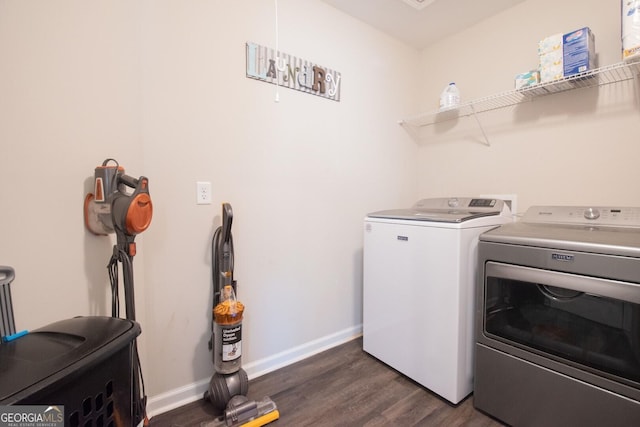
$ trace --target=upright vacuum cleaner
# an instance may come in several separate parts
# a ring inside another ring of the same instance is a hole
[[[246,396],[248,391],[248,375],[241,367],[242,351],[242,320],[245,306],[236,299],[237,285],[233,277],[234,259],[233,240],[231,232],[233,213],[230,203],[222,203],[222,225],[215,230],[212,242],[212,275],[213,287],[212,334],[209,349],[213,351],[212,357],[215,371],[210,381],[208,389],[204,395],[204,399],[210,401],[217,410],[224,410],[224,419],[207,424],[208,427],[221,426],[261,426],[279,418],[279,413],[274,402],[268,396],[260,401],[249,401]]]
[[[106,159],[101,166],[95,167],[94,180],[94,193],[87,194],[84,205],[85,226],[94,234],[105,236],[112,233],[116,234],[117,241],[113,248],[113,254],[108,265],[112,294],[112,317],[119,317],[119,263],[122,264],[124,295],[126,318],[135,322],[135,308],[133,266],[133,258],[136,254],[135,236],[147,229],[151,221],[153,209],[148,186],[148,179],[142,176],[137,179],[125,174],[124,170],[115,159]],[[137,346],[134,342],[133,351],[133,393],[134,421],[137,426],[144,419],[144,425],[148,424],[146,409],[146,398]]]

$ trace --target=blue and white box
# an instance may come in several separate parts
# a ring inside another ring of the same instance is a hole
[[[577,74],[583,73],[596,68],[595,63],[595,37],[589,27],[585,27],[563,35],[563,73],[564,77],[568,77]]]

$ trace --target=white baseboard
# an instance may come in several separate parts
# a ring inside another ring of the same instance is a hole
[[[147,416],[150,418],[154,416],[171,410],[203,398],[204,392],[207,390],[210,379],[207,378],[169,391],[156,396],[149,397],[147,401]]]
[[[243,368],[247,373],[250,380],[299,361],[359,337],[362,333],[362,325],[358,325],[312,341],[263,359],[243,365]],[[147,404],[147,413],[149,417],[163,413],[203,398],[204,393],[208,388],[210,377],[149,398]]]

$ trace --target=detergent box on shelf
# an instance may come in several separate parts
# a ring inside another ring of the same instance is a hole
[[[587,27],[585,27],[563,35],[563,41],[562,45],[563,55],[563,76],[566,77],[577,74],[596,68],[595,63],[595,38],[593,32]]]

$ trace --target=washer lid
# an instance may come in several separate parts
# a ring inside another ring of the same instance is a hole
[[[378,211],[368,214],[368,217],[407,220],[439,222],[458,223],[482,217],[500,215],[505,210],[506,206],[502,200],[494,199],[470,198],[436,198],[434,199],[423,199],[417,202],[412,208],[406,209],[398,209]]]

